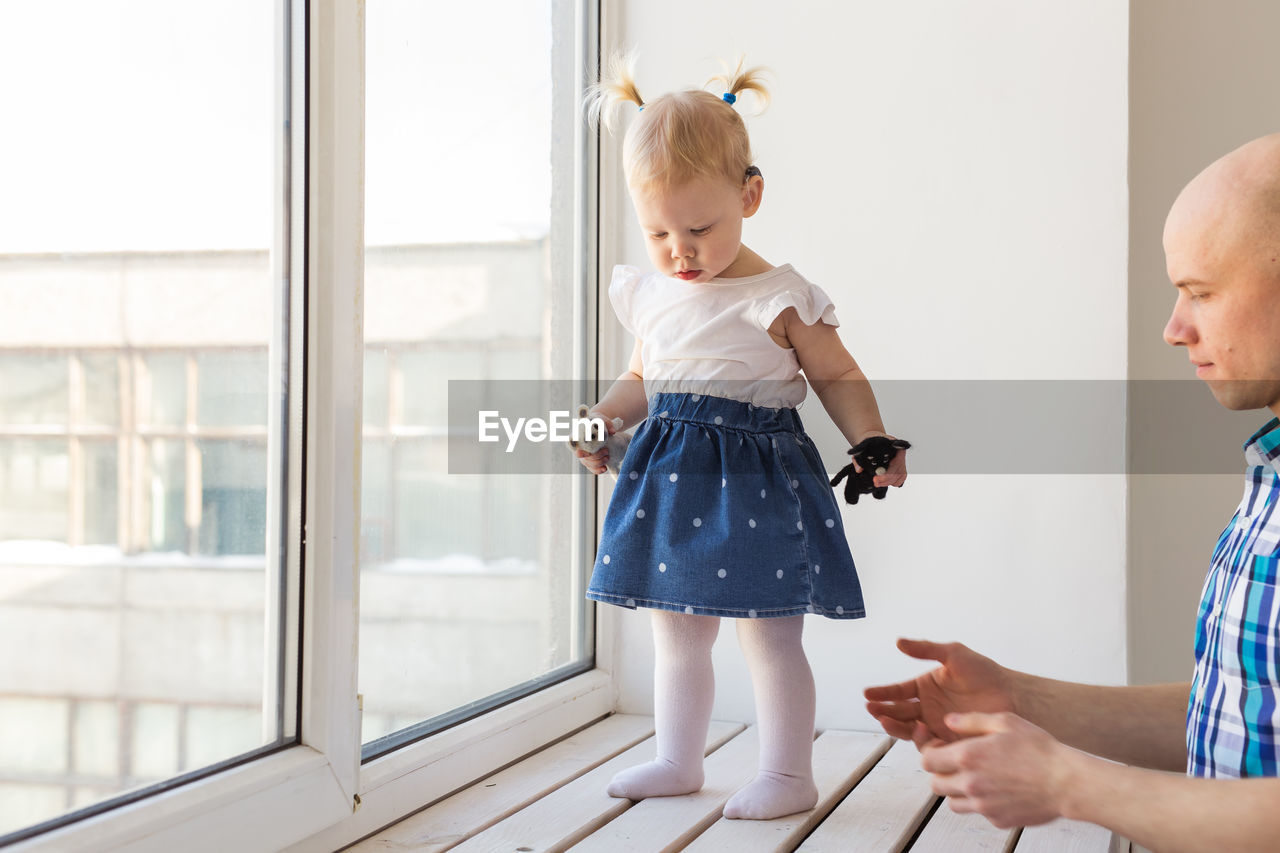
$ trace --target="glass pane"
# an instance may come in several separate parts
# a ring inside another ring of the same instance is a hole
[[[119,479],[117,445],[115,441],[85,442],[81,444],[84,469],[82,474],[84,486],[84,526],[82,542],[87,545],[116,546],[118,541],[118,499]]]
[[[145,402],[140,417],[145,425],[159,427],[184,427],[187,421],[187,366],[188,356],[175,353],[149,353],[143,357],[145,376]]]
[[[82,418],[85,424],[95,426],[115,426],[120,422],[119,365],[120,358],[115,352],[109,353],[87,353],[80,356],[85,398]]]
[[[265,350],[257,352],[238,351],[203,353],[197,357],[198,372],[197,421],[200,426],[265,426],[267,414],[267,356]]]
[[[188,536],[185,507],[186,498],[187,446],[185,441],[157,440],[150,442],[144,484],[150,512],[144,520],[148,533],[145,550],[158,552],[187,551]]]
[[[280,614],[267,611],[267,582],[281,570],[266,558],[267,505],[265,484],[285,479],[267,472],[269,368],[285,359],[276,349],[279,287],[270,262],[283,183],[275,174],[282,119],[276,116],[279,2],[225,0],[216,9],[169,0],[0,0],[0,79],[22,85],[0,85],[0,314],[0,647],[20,652],[0,655],[0,847],[24,828],[141,795],[141,789],[277,743],[277,687],[264,683]]]
[[[368,564],[387,564],[395,557],[392,545],[394,510],[391,488],[391,442],[366,439],[363,444],[361,463],[362,467],[361,534],[360,552],[362,561]]]
[[[56,426],[67,422],[69,398],[69,365],[67,356],[61,353],[20,353],[0,351],[0,424]]]
[[[481,507],[481,483],[479,477],[450,476],[447,472],[447,448],[444,439],[404,442],[397,447],[393,469],[395,502],[398,508],[394,554],[402,561],[415,560],[421,568],[425,565],[442,569],[449,565],[468,569],[482,568],[484,529]]]
[[[574,55],[579,37],[572,4],[535,0],[446,5],[390,0],[369,6],[367,21],[366,79],[365,428],[362,509],[360,673],[366,743],[410,727],[411,731],[366,748],[366,758],[439,724],[456,709],[510,691],[553,671],[590,666],[579,550],[569,522],[582,499],[571,476],[554,474],[506,475],[449,472],[449,381],[572,378],[582,312],[572,267],[574,199],[585,179],[573,170],[578,94]]]
[[[0,539],[13,541],[12,550],[26,551],[42,542],[66,544],[69,540],[69,493],[68,489],[69,449],[67,439],[0,439]]]
[[[448,426],[448,380],[489,378],[483,351],[464,342],[459,349],[403,352],[399,358],[399,374],[402,385],[403,412],[398,425],[424,427],[443,430]]]
[[[364,352],[363,383],[363,424],[366,429],[374,430],[388,426],[389,400],[389,384],[388,349],[371,347]]]
[[[265,548],[265,525],[267,464],[265,443],[206,441],[200,443],[201,465],[201,508],[199,553],[214,555],[233,555],[262,554]]]

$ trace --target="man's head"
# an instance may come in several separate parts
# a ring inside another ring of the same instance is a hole
[[[1231,410],[1267,407],[1280,416],[1280,133],[1252,141],[1214,162],[1189,183],[1176,200],[1165,223],[1164,242],[1169,276],[1179,293],[1163,337],[1173,346],[1185,346],[1199,377],[1205,380],[1220,403]]]

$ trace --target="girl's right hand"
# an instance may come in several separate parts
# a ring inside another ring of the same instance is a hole
[[[580,463],[592,473],[598,475],[605,473],[607,469],[607,463],[609,459],[609,451],[607,446],[602,446],[599,450],[590,454],[580,448],[573,448],[575,454],[579,459]],[[612,418],[604,416],[593,410],[587,414],[593,416],[600,416],[604,420],[608,435],[612,435],[617,431]]]
[[[607,469],[607,463],[609,456],[608,447],[603,447],[594,454],[587,454],[583,449],[575,449],[574,452],[583,466],[587,468],[591,473],[598,475],[603,474]]]

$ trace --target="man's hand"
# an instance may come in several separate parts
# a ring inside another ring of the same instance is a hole
[[[995,713],[1015,710],[1009,683],[1009,672],[991,660],[958,643],[940,644],[925,641],[900,639],[897,644],[900,650],[913,658],[937,661],[943,665],[910,680],[893,685],[868,687],[864,694],[868,701],[867,708],[888,734],[901,739],[912,739],[919,748],[934,740],[946,743],[957,739],[958,735],[945,724],[944,717],[953,712],[984,712]]]
[[[950,807],[957,813],[980,813],[999,829],[1045,823],[1062,815],[1063,797],[1069,790],[1068,776],[1071,757],[1077,753],[1055,740],[1042,729],[1011,713],[994,713],[947,714],[945,719],[946,726],[963,739],[948,745],[936,739],[922,748],[922,768],[932,774],[932,791],[949,798]]]

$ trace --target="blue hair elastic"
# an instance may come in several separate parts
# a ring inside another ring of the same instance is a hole
[[[723,100],[732,106],[737,101],[736,95],[730,92],[726,92],[722,97],[722,101]]]

